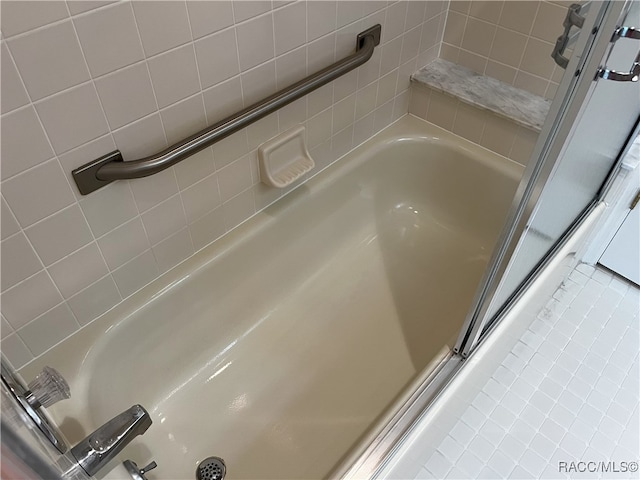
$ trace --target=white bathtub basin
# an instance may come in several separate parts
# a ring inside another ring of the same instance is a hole
[[[134,403],[145,405],[154,420],[152,427],[121,454],[141,465],[154,458],[160,465],[148,478],[193,478],[197,463],[211,454],[226,459],[229,478],[323,478],[394,401],[407,385],[430,366],[456,338],[515,191],[522,167],[416,118],[407,116],[230,234],[192,257],[22,370],[27,378],[44,363],[59,369],[71,383],[73,398],[50,409],[72,443]]]

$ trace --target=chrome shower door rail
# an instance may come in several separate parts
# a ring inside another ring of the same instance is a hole
[[[360,66],[368,61],[373,54],[375,46],[380,45],[381,25],[378,24],[358,34],[355,53],[333,64],[254,104],[175,144],[160,152],[138,160],[124,161],[118,149],[72,171],[72,175],[81,194],[86,195],[106,185],[115,180],[140,178],[155,174],[169,167],[266,116]]]

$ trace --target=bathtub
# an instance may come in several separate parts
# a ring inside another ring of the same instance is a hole
[[[415,117],[407,115],[250,220],[161,277],[21,370],[28,379],[45,363],[59,369],[71,384],[72,398],[49,409],[71,444],[136,402],[147,407],[154,425],[119,455],[142,465],[154,458],[160,466],[148,478],[169,479],[195,478],[196,465],[207,456],[220,456],[227,462],[227,478],[323,478],[377,430],[420,379],[432,372],[453,345],[507,213],[523,167]]]

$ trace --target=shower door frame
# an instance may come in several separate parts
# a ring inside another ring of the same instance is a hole
[[[553,256],[594,208],[606,192],[619,168],[622,158],[631,145],[631,141],[638,132],[640,127],[637,121],[628,137],[625,147],[616,160],[600,191],[532,271],[495,314],[489,314],[491,303],[525,233],[528,224],[533,217],[544,187],[552,176],[555,167],[561,160],[561,153],[570,141],[574,126],[580,118],[583,108],[589,101],[595,87],[594,75],[613,47],[611,36],[619,21],[628,11],[633,0],[624,2],[606,1],[598,8],[591,8],[587,16],[580,36],[548,115],[531,158],[536,160],[527,165],[504,226],[453,351],[465,359],[477,345],[485,328],[496,323],[518,299]],[[567,72],[576,72],[572,76]],[[599,5],[594,2],[592,7]]]

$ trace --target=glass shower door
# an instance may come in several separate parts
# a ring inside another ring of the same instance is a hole
[[[582,54],[570,60],[563,83],[565,95],[558,95],[554,101],[557,112],[555,120],[544,127],[536,150],[539,160],[528,167],[521,185],[508,223],[503,234],[502,252],[494,252],[494,264],[485,277],[484,289],[477,298],[476,307],[468,321],[470,327],[465,336],[459,340],[458,349],[463,356],[467,355],[504,306],[520,292],[530,277],[581,218],[597,203],[607,179],[615,168],[617,161],[637,126],[640,109],[640,83],[636,81],[612,81],[597,77],[598,68],[602,66],[621,72],[629,71],[640,50],[640,40],[631,38],[618,38],[610,33],[622,26],[640,27],[640,0],[625,2],[606,2],[598,13],[593,10],[585,21],[585,27],[591,29],[592,42],[587,39]],[[592,30],[589,26],[589,19],[595,26]]]

